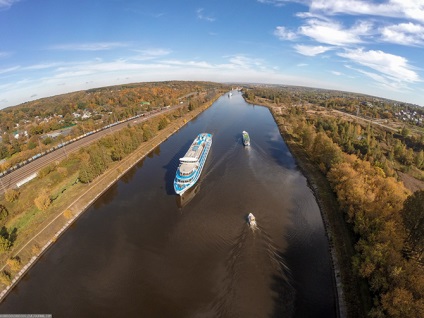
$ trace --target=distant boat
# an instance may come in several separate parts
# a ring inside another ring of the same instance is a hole
[[[242,132],[243,142],[244,146],[250,146],[250,138],[249,134],[245,131]]]
[[[250,227],[255,228],[253,227],[257,227],[257,225],[255,217],[252,213],[249,213],[248,218],[248,220]]]
[[[183,158],[180,158],[180,164],[177,170],[176,175],[174,181],[174,189],[177,194],[181,195],[187,190],[193,186],[198,180],[202,171],[210,149],[212,144],[212,134],[206,133],[200,133],[195,139],[187,152]]]
[[[231,97],[232,95],[231,91],[229,94],[228,92],[228,97]]]

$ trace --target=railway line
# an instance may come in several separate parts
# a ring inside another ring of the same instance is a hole
[[[172,111],[183,107],[187,105],[187,101],[181,104],[163,108],[159,110],[154,110],[145,114],[138,115],[128,119],[113,123],[95,131],[89,132],[69,142],[56,146],[56,148],[44,154],[40,154],[37,158],[33,158],[27,164],[22,164],[11,171],[3,174],[0,178],[0,194],[3,194],[7,189],[19,187],[19,183],[28,178],[50,164],[62,160],[72,153],[78,150],[82,147],[85,147],[105,136],[120,130],[128,125],[139,123],[155,117],[161,115],[168,113]]]

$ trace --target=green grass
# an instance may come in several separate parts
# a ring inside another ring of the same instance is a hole
[[[40,211],[36,208],[34,206],[31,210],[21,214],[12,220],[11,221],[8,226],[7,226],[9,230],[11,230],[15,228],[18,230],[18,233],[22,231],[31,224],[34,219],[39,213]]]

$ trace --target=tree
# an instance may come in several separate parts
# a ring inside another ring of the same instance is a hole
[[[411,292],[404,288],[400,288],[398,287],[393,290],[387,293],[382,296],[382,309],[387,313],[387,317],[399,318],[410,317],[423,317],[424,311],[424,304],[422,299],[416,300]]]
[[[6,262],[10,269],[15,272],[19,270],[21,266],[21,262],[19,257],[12,257],[14,258],[9,258]]]
[[[9,152],[8,147],[6,147],[3,143],[1,144],[0,145],[0,159],[3,159],[8,157],[9,156]]]
[[[401,135],[405,138],[410,134],[410,132],[408,128],[404,125],[401,131]]]
[[[5,220],[5,219],[8,215],[9,214],[7,209],[4,205],[0,204],[0,220]]]
[[[332,165],[337,163],[342,162],[342,152],[339,146],[332,141],[324,132],[321,132],[316,135],[312,148],[313,158],[320,164],[324,166],[323,168],[325,173],[330,169]]]
[[[39,210],[44,211],[49,207],[51,203],[51,199],[50,197],[44,189],[36,199],[35,197],[34,202],[36,206]]]
[[[415,159],[415,164],[417,168],[422,169],[424,168],[424,151],[422,150],[416,154]]]
[[[168,121],[166,117],[164,115],[160,120],[158,126],[158,130],[162,130],[162,129],[166,128],[167,124],[168,126]]]
[[[7,202],[13,202],[18,199],[19,195],[19,191],[10,188],[5,191],[5,198]]]
[[[411,245],[414,250],[421,254],[424,250],[424,190],[420,190],[415,192],[405,200],[403,208],[401,212],[403,223],[408,232],[408,236],[407,240]]]
[[[4,252],[10,250],[11,245],[12,247],[12,242],[7,238],[3,236],[0,236],[0,252]]]
[[[313,126],[306,124],[303,128],[300,135],[302,140],[302,144],[306,150],[310,150],[314,142],[315,137],[316,135],[315,130],[313,127]]]
[[[4,270],[1,272],[0,273],[0,281],[3,285],[7,286],[10,285],[12,279],[10,273]]]

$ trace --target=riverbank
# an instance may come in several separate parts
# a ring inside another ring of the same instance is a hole
[[[18,272],[14,274],[13,278],[8,286],[6,286],[0,294],[0,303],[19,281],[37,261],[54,243],[97,199],[101,195],[117,182],[120,178],[132,168],[141,160],[151,153],[158,146],[186,124],[196,117],[213,104],[221,95],[217,95],[206,103],[196,108],[171,122],[163,129],[158,131],[156,135],[147,141],[141,144],[141,146],[128,156],[113,165],[105,172],[90,183],[84,185],[80,184],[66,196],[72,198],[72,202],[67,205],[60,208],[54,213],[54,217],[49,219],[43,227],[31,239],[14,251],[11,257],[20,259],[22,266]],[[3,264],[3,269],[7,266]]]
[[[284,122],[283,113],[285,111],[284,107],[277,107],[263,101],[255,104],[269,108],[282,136],[290,151],[295,159],[298,166],[308,181],[310,187],[313,191],[320,209],[325,228],[329,242],[330,252],[334,277],[334,285],[337,293],[336,308],[338,317],[365,317],[360,295],[356,292],[360,287],[352,273],[351,258],[354,253],[354,245],[353,238],[341,212],[336,198],[327,179],[312,161],[307,153],[296,141],[287,129],[292,124]],[[246,102],[251,103],[247,99]]]

